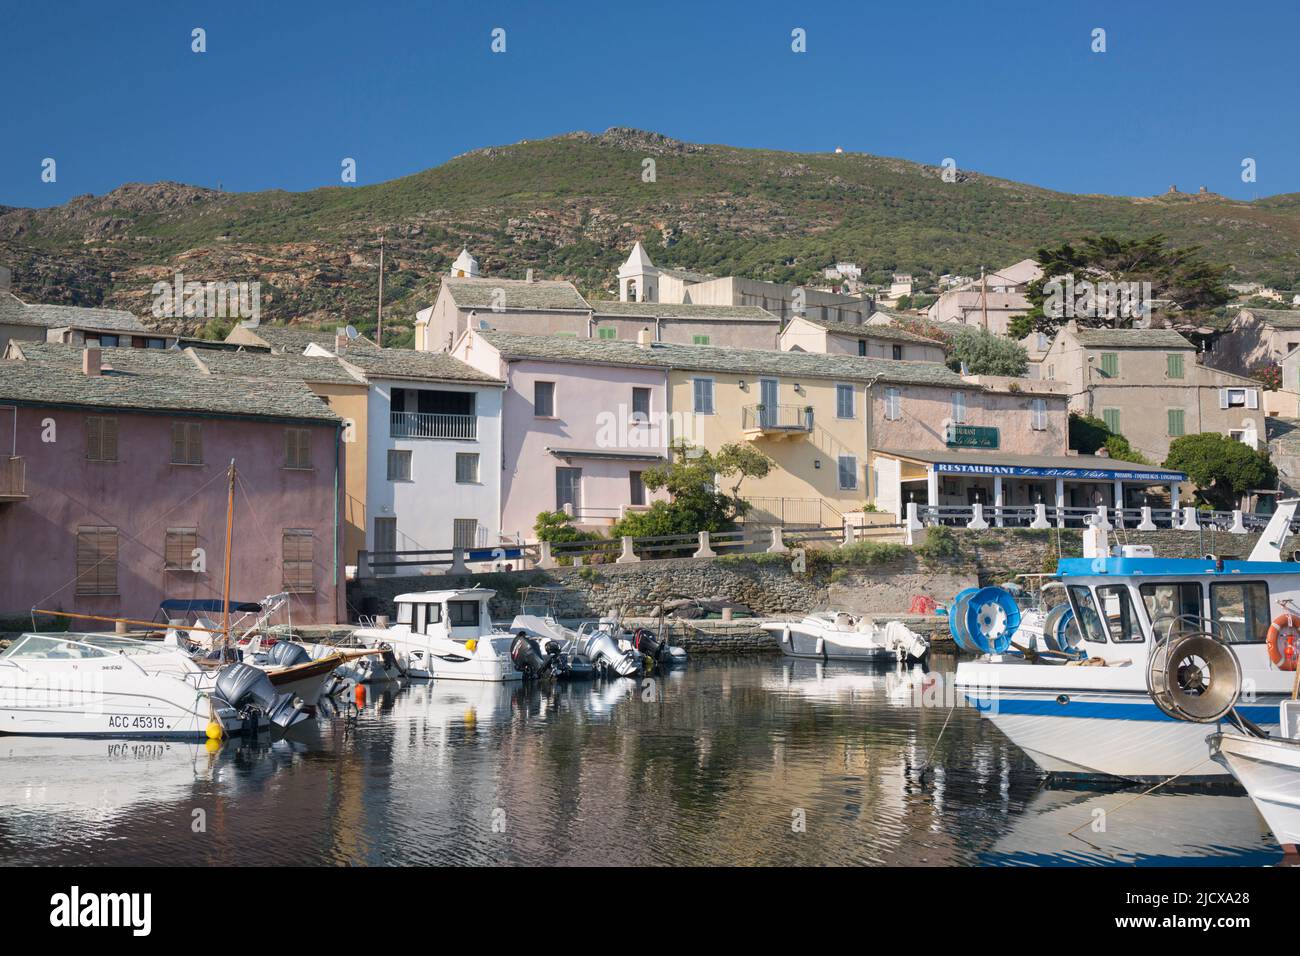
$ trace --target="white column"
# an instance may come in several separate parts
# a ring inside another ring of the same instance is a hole
[[[1171,527],[1176,528],[1180,525],[1179,502],[1179,482],[1172,482],[1170,486],[1171,518]]]
[[[938,506],[939,502],[939,476],[933,465],[930,465],[927,475],[927,504],[932,507]]]
[[[1241,510],[1233,510],[1233,523],[1229,530],[1230,533],[1239,534],[1246,534],[1247,530],[1244,525],[1243,514]]]
[[[780,526],[776,526],[771,529],[771,543],[767,550],[768,553],[784,553],[787,549],[784,543],[782,529]],[[909,508],[914,508],[914,504],[909,504]]]
[[[710,546],[710,533],[707,531],[702,531],[698,533],[699,543],[699,548],[693,556],[697,558],[708,558],[717,556]]]
[[[1002,475],[994,475],[994,492],[995,524],[998,528],[1004,525],[1002,511],[1004,503]]]
[[[633,546],[633,538],[630,536],[621,536],[621,555],[616,559],[616,563],[638,563],[641,559],[634,553]]]
[[[541,541],[539,544],[539,554],[536,567],[540,569],[551,569],[557,566],[551,551],[552,546],[550,541]]]
[[[1123,506],[1123,494],[1122,481],[1116,478],[1113,483],[1113,495],[1114,507],[1117,513],[1116,515],[1115,526],[1120,528],[1124,527],[1123,517],[1121,513]]]
[[[1029,526],[1034,529],[1046,529],[1051,526],[1046,517],[1046,504],[1039,502],[1034,505],[1035,513],[1035,517]]]
[[[983,515],[983,504],[977,501],[972,506],[972,517],[968,522],[966,528],[974,530],[983,530],[988,528],[989,526]]]
[[[1141,508],[1141,521],[1136,530],[1143,531],[1152,531],[1157,530],[1156,526],[1152,520],[1151,509],[1148,505]]]
[[[1063,481],[1062,477],[1055,480],[1055,493],[1056,507],[1058,515],[1057,524],[1058,528],[1065,528],[1064,507],[1065,499]]]
[[[450,575],[461,575],[469,573],[465,563],[465,549],[457,547],[452,549],[453,553],[452,562],[447,573]]]

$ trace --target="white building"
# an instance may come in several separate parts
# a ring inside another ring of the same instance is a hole
[[[501,407],[504,383],[444,353],[372,348],[342,351],[340,358],[369,382],[366,430],[367,439],[366,544],[369,551],[441,550],[454,547],[490,549],[500,544]],[[470,556],[470,560],[491,560],[486,556]]]

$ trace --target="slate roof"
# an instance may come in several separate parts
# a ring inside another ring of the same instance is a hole
[[[531,281],[514,279],[449,277],[443,280],[443,287],[447,289],[457,307],[463,309],[491,310],[495,304],[511,311],[523,310],[544,311],[590,311],[591,307],[571,282],[560,280],[541,280]],[[497,289],[503,292],[503,298],[495,295]]]
[[[127,311],[112,309],[25,303],[10,293],[0,293],[0,322],[53,328],[72,327],[97,330],[147,333],[151,331],[139,321],[135,315]]]
[[[720,320],[780,322],[779,316],[757,306],[731,306],[687,303],[683,304],[605,300],[591,300],[590,304],[597,317],[604,315],[620,317],[679,318],[694,320],[716,321]]]
[[[296,382],[168,373],[141,373],[111,370],[96,377],[49,362],[25,361],[0,361],[0,401],[21,405],[46,405],[82,408],[108,408],[126,411],[165,411],[227,417],[337,423],[340,419],[304,383]]]
[[[144,374],[214,375],[299,382],[364,385],[364,381],[335,358],[317,358],[288,353],[281,354],[197,349],[146,349],[120,347],[101,349],[101,366],[119,371]],[[27,361],[48,363],[79,370],[82,366],[83,349],[78,346],[56,343],[22,343],[13,343],[11,350]]]
[[[1300,329],[1300,310],[1280,310],[1249,308],[1240,310],[1258,318],[1263,322],[1276,328],[1290,330]]]
[[[1194,345],[1173,329],[1153,328],[1145,329],[1080,328],[1072,333],[1081,344],[1090,348],[1141,348],[1164,349],[1194,349]]]
[[[965,381],[941,363],[810,353],[657,343],[645,346],[632,342],[485,330],[474,332],[508,359],[521,359],[621,366],[644,366],[674,369],[756,375],[763,374],[792,375],[849,381],[869,381],[878,377],[881,381],[975,390],[982,387]]]
[[[280,325],[263,325],[254,326],[250,331],[276,351],[301,354],[310,344],[317,344],[332,352],[335,344],[335,332],[331,330],[312,330]],[[375,347],[373,342],[364,336],[353,341],[352,347],[358,347],[358,343]]]
[[[877,324],[821,319],[805,315],[800,317],[830,333],[851,335],[858,338],[873,339],[895,342],[920,344],[942,347],[941,342],[892,325]]]
[[[368,378],[494,385],[504,386],[502,381],[484,373],[446,353],[417,351],[409,349],[350,348],[341,353],[342,360]]]

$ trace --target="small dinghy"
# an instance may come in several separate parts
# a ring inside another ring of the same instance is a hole
[[[929,643],[896,619],[880,624],[865,617],[857,617],[845,611],[823,611],[810,614],[798,621],[766,621],[759,626],[777,636],[783,654],[789,657],[841,661],[921,661],[929,653]]]

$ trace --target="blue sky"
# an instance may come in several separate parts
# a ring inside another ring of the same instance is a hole
[[[1143,195],[1202,186],[1238,199],[1300,191],[1300,134],[1294,48],[1300,32],[1300,3],[965,2],[847,3],[609,0],[605,2],[285,2],[218,0],[120,3],[10,0],[0,18],[0,79],[6,92],[0,136],[0,205],[46,206],[129,182],[174,180],[230,190],[305,189],[339,184],[342,158],[356,159],[358,184],[373,183],[420,171],[473,148],[618,125],[650,129],[691,141],[806,151],[842,148],[937,164],[951,156],[960,167],[1067,191]],[[207,53],[191,53],[191,29],[206,29]],[[807,53],[791,52],[793,28],[807,30]],[[1106,53],[1090,51],[1092,29],[1106,29]],[[506,30],[506,53],[491,53],[491,30]],[[1257,183],[1242,183],[1241,162],[1256,159]],[[57,182],[40,181],[44,158],[57,161]]]

